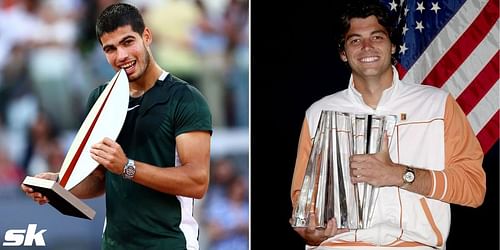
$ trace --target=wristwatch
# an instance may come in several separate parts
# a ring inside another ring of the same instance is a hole
[[[402,177],[403,181],[403,185],[408,185],[413,183],[415,179],[415,170],[412,168],[408,166],[407,166],[405,171]]]
[[[122,177],[125,179],[131,179],[135,176],[136,170],[135,162],[133,160],[129,159],[128,160],[128,161],[126,165],[125,165],[123,170]]]

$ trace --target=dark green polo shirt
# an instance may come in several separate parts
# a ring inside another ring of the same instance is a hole
[[[129,104],[129,110],[123,126],[117,140],[123,149],[128,158],[161,167],[175,167],[176,151],[175,137],[188,131],[212,131],[211,115],[205,99],[197,89],[169,73],[164,80],[158,80],[152,88],[139,98],[131,98]],[[180,226],[182,218],[192,217],[192,211],[181,211],[180,197],[159,192],[125,179],[108,171],[106,177],[106,225],[102,243],[102,249],[186,249],[186,236]],[[106,86],[102,85],[94,90],[89,97],[88,111]],[[190,227],[189,224],[182,227]]]

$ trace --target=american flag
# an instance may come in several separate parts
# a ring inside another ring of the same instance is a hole
[[[398,53],[398,70],[402,79],[412,82],[436,86],[447,90],[457,101],[467,116],[476,135],[485,153],[499,140],[499,0],[383,0],[397,20],[401,36],[397,45]]]

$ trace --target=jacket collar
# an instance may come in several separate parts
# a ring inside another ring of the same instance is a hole
[[[384,110],[386,106],[390,104],[394,97],[396,98],[398,91],[400,87],[401,83],[397,69],[392,65],[393,78],[391,87],[384,90],[381,98],[377,106],[376,110]],[[349,81],[348,92],[348,96],[354,103],[359,104],[372,111],[374,110],[363,101],[362,95],[354,86],[352,73]]]

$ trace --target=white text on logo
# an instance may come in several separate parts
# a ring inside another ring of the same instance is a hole
[[[36,231],[37,224],[29,224],[27,229],[11,229],[6,231],[4,239],[3,246],[33,246],[33,241],[35,244],[35,246],[46,246],[44,241],[43,234],[48,230],[44,229],[37,232]]]

